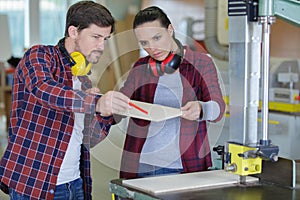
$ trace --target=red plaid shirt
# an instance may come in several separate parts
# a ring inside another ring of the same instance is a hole
[[[72,78],[70,57],[62,52],[58,46],[41,46],[35,46],[28,50],[18,66],[14,75],[14,83],[12,93],[12,106],[9,129],[8,146],[1,160],[0,167],[0,173],[1,189],[7,192],[7,186],[15,190],[19,193],[31,199],[52,199],[55,191],[57,176],[69,143],[73,128],[74,122],[74,112],[86,113],[85,120],[84,138],[81,152],[80,169],[84,184],[85,199],[91,199],[91,190],[90,159],[89,148],[102,140],[107,134],[110,128],[111,118],[103,118],[95,114],[95,110],[96,102],[101,96],[89,95],[83,91],[91,87],[91,82],[87,76],[79,77],[82,84],[82,91],[75,91],[72,87]]]
[[[225,106],[219,84],[216,69],[212,60],[207,54],[192,51],[187,47],[184,59],[181,64],[179,69],[183,86],[183,93],[182,106],[188,102],[197,100],[206,102],[212,100],[218,103],[220,107],[220,115],[215,121],[221,120],[225,109]],[[206,170],[212,165],[206,125],[206,121],[191,121],[181,118],[180,139],[180,148],[182,164],[185,172],[192,172]],[[141,150],[147,137],[148,130],[150,122],[141,119],[131,118],[128,126],[121,163],[120,178],[133,178],[137,177],[138,168]],[[159,78],[151,75],[147,69],[147,64],[150,56],[148,56],[138,60],[130,72],[126,81],[121,89],[121,91],[132,99],[146,102],[153,103],[155,92]]]

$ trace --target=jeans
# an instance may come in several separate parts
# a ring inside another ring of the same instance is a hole
[[[83,183],[82,179],[80,178],[77,179],[68,183],[63,184],[59,185],[56,186],[56,190],[54,195],[54,200],[84,200]],[[30,198],[22,195],[18,193],[14,190],[10,188],[9,187],[9,192],[10,200],[29,200]]]
[[[138,177],[142,178],[143,177],[154,176],[161,175],[178,174],[184,171],[182,170],[184,169],[168,168],[164,168],[147,164],[141,163],[140,162],[139,167]]]
[[[79,178],[75,180],[68,183],[63,184],[59,185],[56,186],[56,190],[54,196],[54,200],[84,200],[83,182],[81,178]]]
[[[28,200],[31,198],[23,196],[22,195],[18,193],[14,190],[10,188],[9,187],[9,192],[10,200]]]

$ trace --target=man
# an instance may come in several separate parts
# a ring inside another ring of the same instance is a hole
[[[14,82],[12,94],[12,107],[10,120],[8,145],[0,164],[0,173],[1,189],[9,193],[11,199],[91,199],[90,155],[88,149],[101,141],[108,133],[112,119],[110,115],[117,111],[129,109],[129,98],[118,92],[111,91],[102,96],[97,94],[99,89],[91,87],[91,83],[86,74],[78,74],[72,69],[83,68],[86,72],[86,63],[97,63],[103,52],[105,42],[113,31],[114,20],[111,14],[105,7],[92,1],[81,1],[71,6],[68,11],[66,21],[65,37],[55,46],[38,45],[34,46],[27,51],[17,67],[14,76]],[[81,55],[84,59],[77,59]]]

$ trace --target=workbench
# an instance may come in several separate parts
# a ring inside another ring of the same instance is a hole
[[[257,177],[251,177],[249,183],[241,184],[237,179],[235,183],[231,181],[221,185],[222,180],[217,180],[212,175],[211,179],[215,179],[216,184],[208,185],[204,185],[204,187],[197,187],[191,186],[195,180],[187,181],[187,179],[180,176],[187,174],[181,174],[181,175],[169,175],[158,177],[156,181],[153,179],[149,183],[149,178],[132,179],[130,180],[115,179],[110,182],[110,189],[111,193],[125,199],[142,200],[159,200],[157,199],[169,200],[241,200],[296,200],[300,199],[300,188],[283,187],[278,185],[260,181]],[[182,185],[186,185],[186,189],[182,188],[178,189],[178,184],[174,177],[177,176],[179,183],[181,180]],[[202,172],[196,172],[189,175],[191,177],[195,177],[198,179]],[[171,184],[177,189],[169,190],[166,187],[172,188]],[[155,191],[154,187],[160,188],[160,185],[162,189],[158,191]],[[169,179],[170,185],[165,186]],[[199,185],[203,184],[201,183],[201,179],[199,179]],[[150,184],[156,182],[156,186]],[[208,181],[210,178],[206,177]],[[228,171],[223,173],[229,173]]]
[[[211,188],[202,189],[190,191],[172,192],[163,194],[159,194],[155,195],[151,194],[122,185],[122,181],[120,179],[116,180],[112,180],[110,184],[110,188],[113,193],[123,198],[138,200],[155,200],[159,199],[168,200],[300,200],[300,189],[295,189],[285,188],[265,183],[261,183],[256,185],[250,186],[240,186],[238,185],[229,187]]]

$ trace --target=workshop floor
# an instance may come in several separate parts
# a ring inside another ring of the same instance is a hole
[[[111,128],[111,132],[109,136],[103,141],[91,150],[91,163],[93,182],[93,200],[111,200],[111,194],[109,190],[109,184],[110,180],[118,178],[118,171],[120,164],[121,151],[124,137],[119,126],[115,126]],[[6,120],[3,107],[0,102],[0,156],[2,157],[3,152],[6,147],[7,143]],[[0,191],[0,200],[9,200],[9,196]]]

